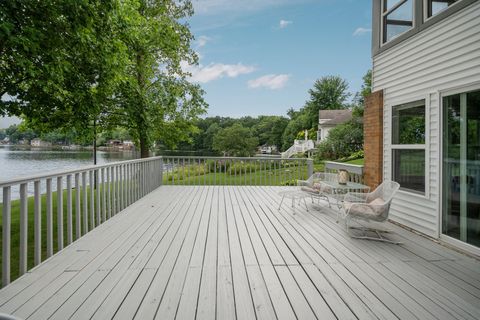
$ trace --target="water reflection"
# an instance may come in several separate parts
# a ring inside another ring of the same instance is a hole
[[[59,150],[40,148],[32,148],[13,146],[0,146],[0,181],[36,174],[45,173],[49,171],[53,171],[74,169],[93,164],[93,155],[91,151],[83,151]],[[100,164],[138,158],[140,154],[133,152],[113,152],[97,151],[97,163]],[[18,186],[12,189],[12,199],[18,198]],[[28,186],[28,193],[31,194],[33,186]]]

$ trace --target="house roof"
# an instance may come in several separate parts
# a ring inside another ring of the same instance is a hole
[[[322,125],[328,124],[329,125],[335,125],[339,124],[344,123],[352,119],[352,111],[347,109],[343,109],[339,110],[320,110],[319,113],[319,121],[320,121]]]

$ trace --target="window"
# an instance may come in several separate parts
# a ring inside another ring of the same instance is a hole
[[[402,189],[425,194],[425,104],[424,100],[416,102],[393,107],[392,126],[392,179],[400,184]]]
[[[442,157],[443,181],[442,213],[443,215],[442,232],[449,236],[476,246],[480,247],[480,114],[480,90],[476,90],[443,97],[443,153]]]
[[[444,10],[454,3],[460,1],[458,0],[426,0],[427,6],[426,10],[427,14],[427,18],[431,17],[435,15]]]
[[[383,3],[382,15],[383,27],[383,44],[397,37],[413,27],[413,0],[384,0]]]

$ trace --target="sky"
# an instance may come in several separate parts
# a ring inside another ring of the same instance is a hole
[[[362,77],[371,66],[371,0],[192,0],[196,14],[187,19],[195,39],[191,46],[200,56],[199,65],[193,66],[184,65],[184,69],[192,73],[191,81],[199,83],[206,92],[205,99],[209,105],[207,116],[229,116],[233,117],[267,115],[285,115],[288,109],[293,108],[299,110],[309,98],[308,90],[313,87],[315,80],[328,75],[337,75],[347,80],[351,94],[359,91],[362,83]],[[0,128],[6,127],[19,119],[0,118]]]
[[[371,68],[371,0],[193,0],[195,14],[187,20],[195,37],[193,47],[200,56],[199,66],[190,66],[184,65],[184,69],[192,73],[192,81],[200,84],[206,92],[205,99],[209,105],[208,116],[285,115],[289,108],[300,109],[309,98],[308,90],[313,87],[315,80],[328,75],[337,75],[347,80],[350,92],[354,93],[360,90],[363,75]]]

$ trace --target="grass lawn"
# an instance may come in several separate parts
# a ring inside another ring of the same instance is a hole
[[[11,200],[11,256],[10,260],[11,266],[11,281],[15,280],[19,276],[20,234],[20,200]],[[34,266],[34,196],[28,197],[28,223],[27,240],[28,244],[27,263],[27,268],[30,269]],[[46,204],[46,195],[42,193],[41,200],[41,224],[42,262],[47,258],[47,227]],[[58,218],[57,211],[58,204],[57,197],[57,192],[52,192],[53,250],[54,253],[58,251],[58,244],[57,233],[58,235],[57,222]],[[67,192],[63,190],[63,238],[64,248],[67,244]],[[76,204],[77,200],[75,194],[75,189],[72,187],[72,231],[73,240],[76,240]],[[90,188],[87,186],[88,214],[90,220]],[[83,217],[83,189],[80,195],[80,202],[81,208],[80,216]],[[81,226],[81,235],[85,234],[87,230],[84,230],[82,221]],[[0,248],[2,248],[3,234],[0,238]],[[3,204],[0,202],[0,212],[3,210]],[[94,192],[95,205],[95,211],[97,198]],[[0,226],[2,219],[2,215],[0,214]],[[2,257],[0,254],[0,265],[2,261]],[[102,188],[102,184],[98,187]],[[103,191],[101,188],[101,195]],[[0,232],[3,232],[1,228]]]

